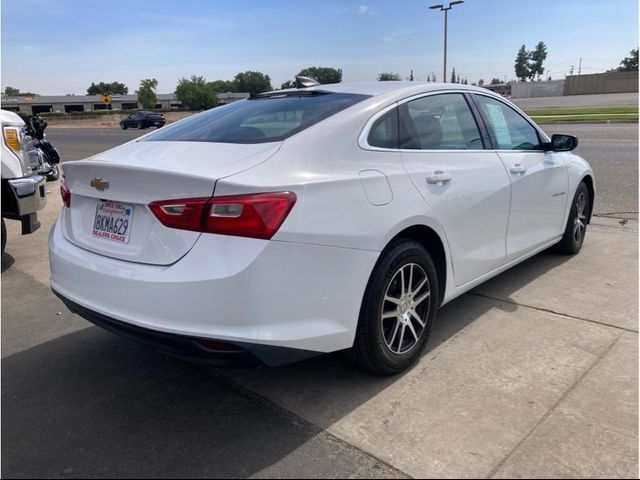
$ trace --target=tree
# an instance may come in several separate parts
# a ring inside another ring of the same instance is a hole
[[[287,81],[281,84],[281,89],[285,89],[296,88],[296,83],[290,80],[287,80]]]
[[[620,66],[617,69],[617,71],[638,71],[639,67],[639,52],[638,48],[637,48],[630,51],[630,57],[626,57],[620,62]]]
[[[378,81],[401,81],[402,79],[400,75],[395,73],[385,72],[378,74]]]
[[[210,83],[207,83],[203,77],[194,75],[189,79],[185,78],[181,78],[178,82],[175,93],[178,100],[187,108],[193,110],[203,110],[218,106],[218,98],[216,92],[212,87]]]
[[[157,88],[158,82],[155,78],[151,79],[144,79],[140,81],[140,85],[139,90],[136,91],[136,95],[138,96],[138,102],[146,109],[154,109],[157,102],[157,96],[155,90]]]
[[[408,80],[413,82],[414,80],[414,75],[413,70],[410,71],[410,75],[408,79]]]
[[[456,79],[455,68],[453,68],[452,71],[450,82],[451,83],[456,83]]]
[[[4,95],[16,97],[17,96],[26,97],[33,97],[38,95],[38,94],[31,92],[22,92],[18,89],[13,87],[8,86],[5,89]]]
[[[236,92],[249,93],[253,95],[268,91],[273,90],[269,76],[257,71],[247,71],[238,73],[234,78],[233,82],[234,84],[234,88]]]
[[[87,90],[87,95],[110,94],[121,94],[125,95],[128,94],[128,87],[124,84],[116,81],[110,83],[100,82],[96,84],[92,82],[90,86]]]
[[[235,83],[230,80],[216,80],[208,83],[216,92],[221,93],[235,92]]]
[[[515,73],[517,78],[524,82],[529,78],[529,65],[528,63],[529,55],[524,44],[523,44],[519,50],[516,57],[515,64]]]
[[[484,84],[484,80],[482,79],[481,78],[478,82],[478,86],[483,86]]]
[[[492,85],[502,84],[504,82],[501,79],[497,78],[493,78],[490,83]]]
[[[547,50],[546,46],[544,42],[540,41],[532,52],[529,53],[529,59],[530,61],[528,65],[529,77],[532,81],[537,74],[538,80],[544,72],[543,64],[546,59],[547,55]]]
[[[325,84],[340,83],[342,80],[342,70],[329,67],[309,67],[302,70],[298,73],[298,76],[303,76],[313,78],[321,84]]]

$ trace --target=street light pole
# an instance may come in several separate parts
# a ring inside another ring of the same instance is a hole
[[[438,9],[444,12],[444,55],[443,78],[443,82],[447,82],[447,42],[448,20],[448,11],[452,9],[453,5],[461,4],[464,3],[464,0],[458,0],[449,3],[447,7],[441,4],[435,5],[428,7],[431,9]]]

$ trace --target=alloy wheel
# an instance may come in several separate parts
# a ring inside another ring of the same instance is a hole
[[[586,229],[586,224],[587,220],[586,215],[587,200],[586,196],[584,192],[579,194],[576,203],[576,214],[574,222],[573,235],[574,241],[579,245],[581,244],[584,238]]]
[[[430,284],[425,270],[419,265],[415,263],[409,263],[401,267],[392,278],[387,287],[384,298],[381,319],[381,324],[385,345],[392,353],[400,355],[408,353],[418,344],[427,323],[431,300]]]

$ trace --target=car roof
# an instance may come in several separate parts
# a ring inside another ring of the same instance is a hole
[[[491,93],[489,90],[479,87],[463,84],[401,81],[371,81],[369,82],[349,82],[333,84],[325,84],[299,89],[290,89],[275,91],[281,93],[298,91],[322,91],[339,93],[360,94],[371,96],[375,96],[390,93],[401,93],[402,91],[413,92],[417,91],[424,92],[448,89],[478,91],[487,93]]]

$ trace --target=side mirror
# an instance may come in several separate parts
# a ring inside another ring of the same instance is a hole
[[[554,134],[552,137],[551,142],[544,144],[545,151],[563,152],[570,151],[574,150],[578,145],[578,141],[577,137],[571,135],[559,134]]]

